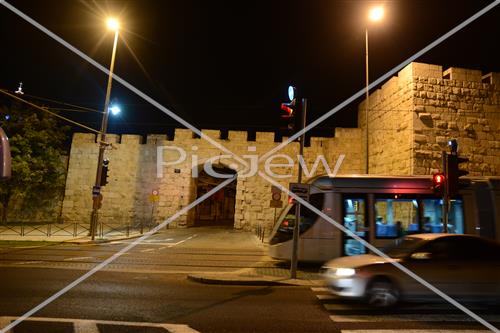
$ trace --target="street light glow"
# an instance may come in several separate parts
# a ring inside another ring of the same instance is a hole
[[[110,30],[117,31],[119,28],[119,21],[117,19],[113,18],[108,18],[107,23],[107,25]]]
[[[378,6],[370,9],[369,14],[369,19],[374,22],[376,22],[382,20],[384,16],[384,10],[383,6]]]
[[[116,116],[117,115],[121,112],[121,110],[119,106],[113,105],[115,106],[110,107],[109,109],[112,114],[112,115]]]

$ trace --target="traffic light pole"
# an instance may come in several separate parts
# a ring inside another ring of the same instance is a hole
[[[300,225],[300,215],[301,207],[300,202],[296,201],[295,217],[295,221],[293,233],[293,244],[291,262],[291,266],[290,271],[291,279],[297,279],[298,254],[298,241],[299,237]],[[303,97],[301,105],[302,110],[301,115],[302,116],[300,130],[304,130],[306,123],[307,99]],[[303,158],[303,154],[305,139],[305,133],[303,133],[300,138],[300,143],[299,154],[300,158]],[[302,181],[302,164],[298,162],[298,178],[297,182],[300,184]]]
[[[101,126],[101,133],[99,143],[99,149],[95,184],[93,192],[93,207],[91,215],[90,232],[91,240],[94,240],[96,232],[97,226],[98,212],[102,198],[100,191],[100,188],[104,158],[104,154],[106,147],[106,137],[109,109],[109,105],[115,59],[118,37],[118,29],[115,32],[113,48],[109,73],[107,86],[103,116]]]
[[[442,151],[442,167],[445,174],[445,185],[443,189],[443,196],[442,215],[443,231],[444,233],[448,233],[448,223],[449,201],[449,193],[448,189],[449,185],[449,175],[447,159],[447,153],[446,151]]]

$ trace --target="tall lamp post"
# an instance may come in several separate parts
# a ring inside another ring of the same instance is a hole
[[[365,166],[366,174],[369,174],[369,131],[368,127],[369,99],[369,65],[368,30],[368,26],[366,26],[365,31],[365,64],[366,74],[365,72],[366,80],[366,88],[365,111],[365,139],[366,143],[365,150]],[[383,19],[384,15],[384,10],[383,6],[377,6],[369,9],[369,21],[373,22],[377,22]]]
[[[93,190],[93,207],[91,217],[90,233],[92,241],[93,239],[94,241],[97,227],[98,211],[100,207],[102,199],[102,195],[100,192],[101,180],[103,168],[104,154],[106,147],[106,135],[109,111],[109,106],[113,74],[119,30],[119,22],[113,18],[109,18],[107,21],[107,25],[110,30],[114,31],[114,40],[111,60],[106,93],[103,116],[101,126],[101,133],[99,143],[99,150],[95,183]]]

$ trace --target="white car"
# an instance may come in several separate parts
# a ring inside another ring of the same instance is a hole
[[[400,299],[417,298],[428,298],[436,295],[429,289],[393,265],[390,261],[395,261],[401,264],[431,284],[450,296],[464,299],[490,298],[496,301],[500,300],[500,243],[470,235],[434,234],[417,234],[401,238],[399,244],[384,252],[392,259],[384,258],[370,254],[337,258],[326,263],[322,268],[322,273],[330,290],[339,297],[362,299],[375,306],[385,307],[395,305]]]

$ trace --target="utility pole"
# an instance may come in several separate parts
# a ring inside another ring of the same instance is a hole
[[[445,185],[443,188],[443,196],[442,215],[443,231],[444,233],[448,233],[448,223],[449,201],[449,194],[448,190],[449,178],[447,151],[442,151],[442,168],[445,174]]]
[[[366,95],[365,100],[365,154],[365,168],[366,174],[369,174],[369,130],[368,126],[369,122],[369,92],[369,60],[368,45],[369,47],[368,40],[368,27],[365,30],[365,78],[366,82],[365,95]]]
[[[290,274],[291,272],[291,279],[297,279],[298,254],[298,243],[300,227],[300,215],[301,207],[300,202],[296,201],[295,217],[295,221],[293,233],[293,244]],[[301,109],[301,124],[300,129],[301,131],[305,128],[306,124],[307,98],[302,98]],[[303,133],[300,138],[299,158],[303,158],[303,154],[305,139],[305,133]],[[298,183],[300,184],[302,181],[302,164],[298,162]]]
[[[102,195],[100,192],[103,168],[104,154],[106,147],[106,137],[109,109],[109,105],[112,83],[118,37],[118,26],[116,25],[113,29],[115,30],[113,47],[106,93],[104,109],[101,126],[101,133],[99,141],[99,149],[95,184],[92,192],[93,198],[93,207],[91,215],[90,232],[91,239],[94,241],[97,227],[98,211],[100,207],[102,199]]]

